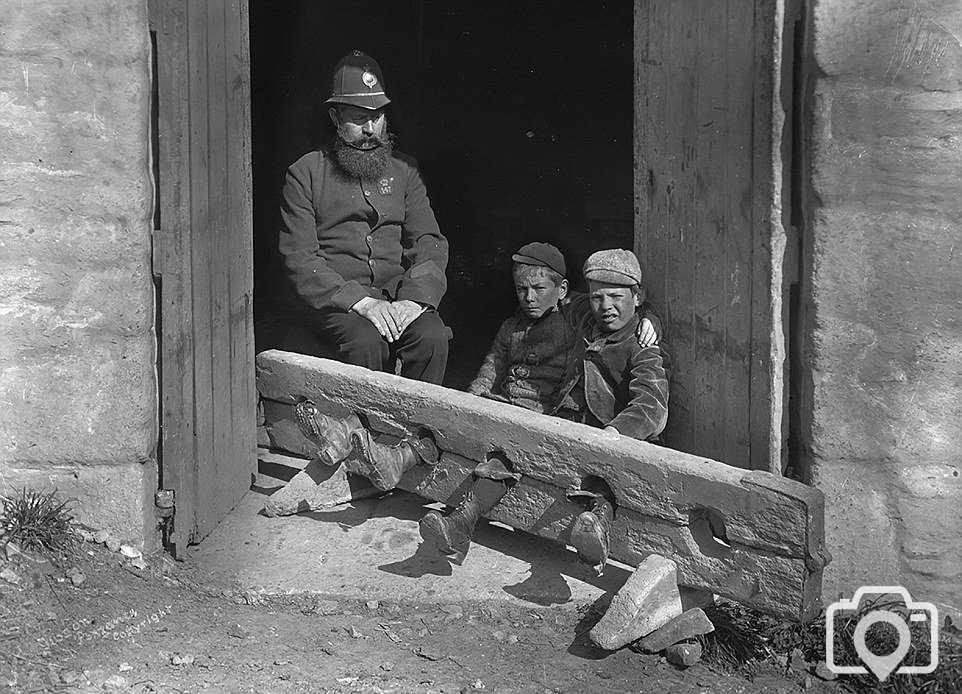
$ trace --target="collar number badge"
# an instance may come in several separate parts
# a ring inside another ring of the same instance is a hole
[[[378,181],[379,191],[380,195],[384,196],[388,196],[392,194],[393,177],[389,178],[383,178]]]

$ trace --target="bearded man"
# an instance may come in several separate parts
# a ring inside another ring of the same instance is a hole
[[[446,288],[447,241],[441,233],[415,160],[393,149],[384,108],[389,103],[380,66],[369,56],[355,50],[335,66],[329,115],[338,132],[333,141],[299,159],[288,169],[281,208],[282,226],[279,236],[279,248],[286,274],[294,291],[281,314],[308,327],[323,341],[335,346],[338,360],[382,371],[393,356],[401,361],[401,376],[440,384],[444,376],[451,333],[436,311]]]

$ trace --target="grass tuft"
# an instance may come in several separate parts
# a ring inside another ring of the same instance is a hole
[[[736,602],[720,598],[715,603],[705,608],[706,615],[714,626],[714,631],[697,638],[702,645],[705,660],[728,671],[749,670],[755,665],[771,658],[776,654],[770,643],[768,634],[779,624],[778,620],[750,609]]]
[[[824,609],[815,619],[803,624],[779,621],[731,601],[721,599],[704,611],[715,627],[715,631],[699,638],[704,650],[706,662],[729,671],[739,670],[748,673],[764,663],[784,659],[797,649],[812,667],[826,659],[826,626]],[[939,630],[939,664],[934,672],[926,674],[892,674],[882,683],[872,673],[839,675],[836,680],[850,691],[859,693],[878,692],[885,694],[956,694],[962,691],[962,632],[947,618]],[[904,602],[889,596],[879,596],[861,603],[855,612],[835,613],[834,661],[839,665],[861,665],[854,644],[854,630],[864,616],[876,610],[892,611],[907,616]],[[923,666],[929,662],[931,626],[928,622],[907,621],[911,636],[910,646],[900,666]],[[875,654],[886,654],[894,651],[897,643],[896,633],[890,626],[877,624],[866,630],[865,645]]]
[[[9,496],[0,496],[2,507],[0,511],[0,547],[4,547],[9,543],[13,542],[23,549],[62,555],[70,551],[80,539],[74,528],[74,519],[71,511],[72,499],[60,500],[56,490],[46,491],[23,488]]]

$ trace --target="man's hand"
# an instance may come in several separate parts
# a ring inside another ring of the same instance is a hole
[[[372,323],[382,337],[389,343],[393,342],[399,338],[404,329],[398,323],[393,306],[390,302],[370,297],[364,297],[354,304],[350,310],[365,318]]]
[[[419,316],[424,312],[425,307],[411,300],[401,300],[391,303],[391,310],[400,334]]]
[[[658,344],[658,336],[652,323],[648,318],[644,318],[639,325],[639,328],[637,332],[638,344],[642,347],[646,347]]]

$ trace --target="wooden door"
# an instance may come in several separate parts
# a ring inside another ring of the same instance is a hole
[[[159,362],[161,389],[161,488],[174,491],[175,511],[167,542],[175,555],[205,537],[248,490],[256,463],[256,391],[254,386],[252,292],[252,207],[248,17],[246,0],[150,0],[150,21],[155,50],[155,110],[159,224],[154,244],[155,273],[159,278]]]
[[[783,112],[776,100],[781,36],[781,0],[635,0],[635,249],[646,268],[650,298],[665,310],[674,365],[666,437],[671,447],[743,467],[780,472],[782,388],[781,272],[785,233],[779,219],[781,166],[778,145]]]

